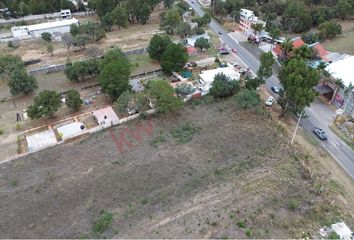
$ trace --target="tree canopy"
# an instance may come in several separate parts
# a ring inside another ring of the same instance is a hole
[[[225,74],[221,73],[218,73],[214,78],[214,82],[213,80],[212,86],[209,93],[215,97],[220,98],[228,97],[235,94],[235,93],[239,91],[239,82],[235,80],[229,79]]]
[[[253,107],[259,104],[260,102],[260,98],[258,93],[253,89],[244,89],[235,95],[236,99],[236,100],[242,109],[245,109]]]
[[[188,60],[188,55],[186,51],[184,46],[180,44],[170,43],[172,44],[169,44],[164,52],[161,57],[161,62],[160,60],[162,70],[166,73],[170,73],[174,71],[178,72],[183,70],[184,67]]]
[[[313,87],[317,85],[319,81],[319,73],[317,70],[307,66],[304,60],[300,58],[293,58],[286,63],[282,68],[279,74],[279,78],[284,90],[283,94],[282,105],[282,116],[290,107],[298,112],[302,110],[312,102],[317,94],[314,90]]]
[[[156,101],[157,109],[158,107],[158,112],[163,114],[174,113],[178,111],[183,105],[183,101],[179,98],[174,96],[174,90],[170,84],[167,81],[163,80],[155,80],[153,81],[149,81],[148,85],[147,86],[147,92],[150,97]]]
[[[172,42],[169,37],[170,36],[165,35],[161,35],[155,34],[151,39],[147,50],[151,59],[158,61],[160,61],[163,54],[167,48]]]
[[[116,100],[123,92],[130,89],[131,87],[129,84],[129,77],[131,72],[130,69],[130,64],[128,60],[124,54],[120,50],[116,49],[108,52],[104,57],[100,64],[100,72],[98,78],[100,84],[103,92],[109,95],[112,100]]]
[[[30,106],[29,105],[27,112],[29,117],[33,119],[37,119],[42,117],[45,116],[52,117],[58,110],[61,104],[60,97],[60,95],[54,91],[46,90],[40,92],[39,95],[34,98],[34,104]]]
[[[10,93],[13,95],[26,94],[26,95],[34,91],[34,90],[38,88],[38,84],[36,78],[32,76],[31,76],[23,69],[17,69],[12,72],[8,85],[10,89]]]
[[[79,110],[81,105],[82,105],[82,100],[81,100],[79,92],[75,90],[70,90],[66,93],[65,100],[65,104],[74,111],[78,111]]]

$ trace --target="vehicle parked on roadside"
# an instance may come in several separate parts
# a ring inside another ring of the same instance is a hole
[[[274,93],[279,93],[280,89],[280,88],[276,86],[272,86],[271,89]]]
[[[272,106],[272,105],[274,101],[274,100],[273,96],[269,96],[265,104],[267,106]]]
[[[324,130],[318,127],[314,127],[313,131],[318,138],[323,141],[326,141],[327,140],[327,136]]]

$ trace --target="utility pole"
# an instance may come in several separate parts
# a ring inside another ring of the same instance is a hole
[[[299,117],[298,121],[293,134],[292,139],[290,143],[290,145],[292,145],[295,138],[298,127],[304,112],[304,110],[302,110]]]

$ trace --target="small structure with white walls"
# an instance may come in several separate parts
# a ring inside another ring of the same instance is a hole
[[[42,33],[47,32],[51,33],[52,35],[61,34],[67,33],[70,32],[70,25],[74,24],[79,25],[79,21],[75,18],[70,19],[58,20],[56,21],[48,22],[37,24],[25,26],[16,26],[11,28],[12,33],[14,38],[20,40],[25,39],[36,38],[40,38]]]

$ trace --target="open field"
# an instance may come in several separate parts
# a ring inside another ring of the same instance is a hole
[[[342,27],[343,33],[342,35],[332,40],[328,40],[322,44],[324,45],[324,46],[327,50],[332,51],[338,52],[344,54],[344,53],[349,54],[354,54],[354,21],[350,20],[346,20],[344,21],[338,21],[338,23],[340,23]]]
[[[147,121],[139,120],[92,136],[80,142],[55,147],[0,165],[0,238],[76,238],[80,237],[99,238],[107,237],[134,238],[282,238],[318,237],[319,225],[328,224],[340,217],[353,229],[353,194],[346,189],[353,190],[352,182],[342,185],[337,181],[336,176],[331,176],[327,165],[322,164],[323,156],[307,150],[296,144],[292,149],[285,145],[289,140],[286,129],[269,118],[267,111],[260,107],[255,110],[241,111],[232,99],[214,103],[205,98],[191,103],[175,118],[152,118],[152,132],[143,131],[140,141],[129,138],[133,145],[120,152],[116,145],[123,133],[140,129],[136,124],[146,125]]]

